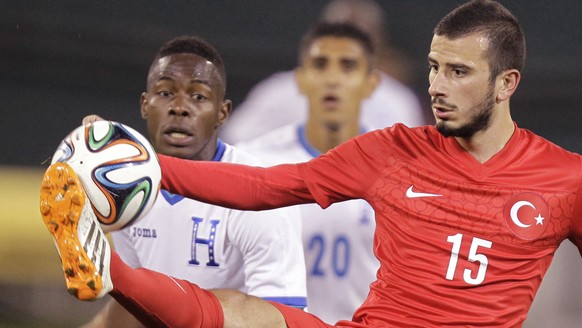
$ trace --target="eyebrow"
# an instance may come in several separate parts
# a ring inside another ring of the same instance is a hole
[[[471,70],[474,68],[465,64],[459,63],[446,63],[445,66],[448,67],[455,69],[460,69]],[[427,59],[429,60],[427,61],[434,63],[438,63],[438,61],[430,57],[430,54]]]
[[[168,76],[162,76],[158,78],[154,81],[156,82],[163,81],[174,81],[174,79]]]
[[[204,84],[210,87],[212,87],[210,81],[208,80],[201,80],[197,79],[193,79],[189,81],[192,83]]]
[[[343,63],[355,63],[357,64],[361,62],[358,58],[348,57],[342,57],[341,59],[340,57],[340,62]]]
[[[196,79],[192,79],[191,78],[190,83],[203,84],[210,86],[211,86],[210,81],[208,80]],[[171,77],[164,75],[163,75],[156,80],[155,83],[162,81],[173,81],[175,80]]]

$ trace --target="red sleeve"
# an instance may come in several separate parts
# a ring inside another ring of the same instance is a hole
[[[325,208],[333,203],[354,199],[366,199],[368,191],[379,178],[382,170],[385,166],[386,153],[390,151],[390,142],[385,133],[380,130],[376,130],[351,139],[326,153],[298,167],[299,170],[314,198],[321,207]]]
[[[580,181],[576,195],[576,200],[575,207],[574,218],[572,222],[572,231],[569,239],[575,244],[579,251],[582,256],[582,158],[580,168],[578,171],[578,181]]]
[[[162,187],[170,192],[211,204],[242,210],[263,210],[299,204],[314,202],[304,181],[300,175],[296,164],[285,164],[267,168],[255,167],[238,164],[207,161],[192,161],[158,154],[159,159],[162,170]]]
[[[384,164],[382,158],[387,150],[382,144],[387,144],[380,132],[376,131],[359,136],[308,162],[293,164],[285,164],[264,168],[231,163],[185,160],[158,154],[162,170],[162,187],[168,191],[211,204],[243,210],[262,210],[300,204],[317,202],[323,209],[333,203],[351,199],[364,198],[367,190],[376,179]]]

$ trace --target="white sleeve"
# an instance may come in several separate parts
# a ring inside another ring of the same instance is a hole
[[[249,294],[255,295],[264,299],[275,301],[291,306],[303,308],[306,304],[306,274],[304,256],[301,237],[301,222],[299,210],[296,206],[268,211],[248,212],[237,211],[228,228],[229,239],[236,244],[243,255],[244,263],[245,284]]]

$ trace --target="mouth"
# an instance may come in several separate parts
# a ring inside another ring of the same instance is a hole
[[[436,118],[444,120],[449,119],[453,112],[452,110],[443,107],[437,106],[433,106],[433,108],[434,114]]]
[[[190,130],[183,127],[174,126],[170,126],[163,131],[164,139],[170,144],[174,146],[184,146],[193,138],[193,134]]]
[[[454,107],[453,106],[449,106],[446,104],[444,104],[442,100],[434,100],[433,98],[432,104],[432,108],[435,116],[440,119],[449,119],[451,115],[453,115],[454,111]]]
[[[179,139],[183,139],[188,137],[189,135],[185,133],[179,132],[174,132],[170,132],[166,134],[172,138]]]
[[[338,107],[340,103],[340,99],[338,96],[329,94],[330,95],[325,95],[322,100],[322,102],[325,108],[332,110],[336,109]]]

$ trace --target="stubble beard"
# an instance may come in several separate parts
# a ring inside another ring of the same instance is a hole
[[[481,102],[473,107],[470,111],[474,113],[468,123],[462,126],[455,128],[448,125],[446,121],[440,121],[436,123],[436,128],[444,137],[451,137],[470,138],[478,132],[484,130],[489,127],[494,106],[495,106],[494,89],[492,85],[489,85],[489,90]]]

